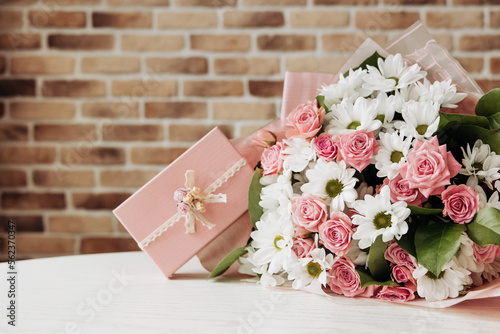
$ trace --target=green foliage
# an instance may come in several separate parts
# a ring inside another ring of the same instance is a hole
[[[378,281],[383,281],[390,280],[390,270],[384,255],[386,248],[387,250],[388,242],[382,242],[382,237],[380,234],[375,241],[370,247],[368,258],[368,267],[374,279]]]
[[[486,94],[482,96],[476,105],[475,111],[476,115],[488,117],[492,116],[500,112],[500,88],[495,88]]]
[[[254,227],[257,221],[259,221],[263,213],[263,208],[259,205],[260,199],[260,194],[263,187],[260,183],[260,179],[262,176],[263,170],[260,168],[256,168],[251,182],[249,187],[248,198],[248,209],[251,221]]]
[[[425,208],[417,206],[412,205],[408,205],[408,207],[411,211],[411,214],[429,215],[436,214],[440,214],[442,213],[442,209],[436,208]]]
[[[369,57],[359,66],[353,69],[353,71],[354,71],[360,68],[365,69],[367,69],[367,65],[369,65],[378,68],[378,59],[386,59],[382,56],[377,52],[376,52]],[[346,72],[343,76],[347,76],[349,73],[350,72]]]
[[[490,207],[480,210],[474,219],[471,223],[467,224],[467,232],[470,238],[476,243],[481,246],[492,244],[500,246],[500,210]]]
[[[385,281],[378,281],[371,276],[370,272],[365,269],[365,268],[361,266],[357,266],[356,268],[356,272],[357,272],[360,278],[361,288],[364,288],[371,285],[393,286],[399,286],[399,284],[389,279]]]
[[[247,253],[246,246],[244,247],[238,248],[234,250],[221,261],[215,268],[211,273],[208,278],[214,278],[221,275],[225,272],[226,272],[228,268],[242,256]]]

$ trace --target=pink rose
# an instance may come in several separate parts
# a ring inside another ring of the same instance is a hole
[[[398,244],[394,242],[389,245],[384,254],[385,259],[393,264],[398,265],[404,266],[408,268],[412,271],[416,269],[417,265],[416,259],[401,248]]]
[[[284,148],[284,143],[280,142],[264,150],[261,157],[261,165],[263,169],[263,175],[270,175],[277,174],[281,172],[283,167],[283,160],[281,157],[281,153]]]
[[[316,101],[311,101],[307,103],[299,105],[289,115],[287,121],[287,126],[293,127],[286,132],[286,138],[296,137],[307,138],[315,136],[322,126],[325,115],[325,111],[322,107],[318,109]]]
[[[257,146],[265,148],[268,148],[275,144],[277,140],[276,135],[272,132],[268,130],[264,129],[259,129],[255,134],[253,138],[253,143]]]
[[[496,257],[498,249],[500,248],[499,246],[493,245],[480,246],[475,243],[473,243],[472,247],[473,249],[473,253],[474,259],[476,263],[493,263]]]
[[[391,201],[394,202],[403,201],[410,205],[414,205],[418,206],[422,204],[426,199],[416,188],[410,188],[409,181],[403,178],[398,174],[394,179],[390,180],[387,177],[384,181],[384,185],[389,185]]]
[[[311,233],[312,232],[308,230],[298,225],[297,225],[294,230],[294,237],[297,238],[306,238],[310,237]]]
[[[323,133],[317,137],[313,138],[312,143],[313,148],[319,157],[327,161],[333,161],[337,155],[337,147],[334,142],[332,136]]]
[[[406,287],[410,288],[415,291],[416,291],[416,281],[412,274],[412,270],[411,270],[405,266],[399,265],[397,265],[392,268],[392,272],[394,279],[397,283],[404,283]]]
[[[338,134],[339,140],[337,144],[339,150],[337,160],[343,160],[360,172],[367,166],[370,164],[370,160],[377,152],[381,148],[377,146],[377,142],[373,133],[374,132],[367,132],[364,130],[356,130],[358,131],[353,131],[346,134]]]
[[[326,221],[328,213],[326,204],[322,199],[310,194],[308,194],[303,196],[293,197],[291,201],[292,203],[292,207],[291,209],[293,218],[295,223],[300,226],[312,232],[318,232],[318,228],[317,225],[325,221]]]
[[[309,256],[311,252],[311,251],[315,249],[315,243],[313,239],[309,238],[298,238],[293,240],[293,244],[292,249],[299,258],[305,258]]]
[[[377,286],[369,286],[365,288],[361,288],[360,278],[355,269],[355,266],[348,258],[340,257],[333,265],[329,272],[329,276],[328,285],[333,292],[350,297],[360,296],[361,297],[372,297]]]
[[[459,224],[468,223],[473,219],[475,215],[479,210],[479,194],[474,191],[471,187],[462,184],[457,186],[453,185],[449,186],[442,194],[442,200],[444,204],[443,216],[449,216],[454,222]]]
[[[183,216],[185,216],[191,209],[191,205],[187,203],[183,202],[181,202],[177,204],[177,209],[178,213],[179,213]]]
[[[177,202],[181,202],[186,194],[188,193],[188,190],[183,188],[178,188],[174,193],[173,199]]]
[[[415,299],[414,291],[406,287],[398,286],[383,286],[377,293],[375,297],[379,299],[390,301],[394,301],[405,302]]]
[[[351,219],[345,214],[341,212],[333,212],[330,216],[330,220],[325,221],[319,225],[319,239],[323,242],[324,246],[338,256],[343,256],[347,253],[351,246],[353,232]]]
[[[435,136],[428,141],[416,140],[415,148],[408,154],[406,163],[399,168],[400,175],[409,182],[409,187],[417,189],[427,198],[432,195],[441,194],[444,190],[446,185],[451,184],[450,179],[458,174],[461,168],[461,164],[457,162],[451,153],[446,151],[446,145],[439,146],[438,138]]]

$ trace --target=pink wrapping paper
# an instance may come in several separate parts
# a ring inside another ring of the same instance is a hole
[[[177,204],[173,199],[173,195],[176,189],[185,187],[185,170],[195,170],[195,185],[204,190],[240,160],[241,156],[219,129],[215,128],[197,143],[140,189],[113,211],[119,220],[138,243],[144,240],[152,232],[170,218],[177,213]],[[185,234],[184,218],[177,222],[144,249],[166,276],[169,277],[178,269],[230,226],[234,222],[247,211],[247,191],[241,189],[248,189],[253,173],[253,167],[247,163],[214,193],[227,194],[227,203],[206,203],[206,212],[202,215],[210,222],[216,224],[215,228],[209,229],[196,220],[196,234]],[[243,220],[242,233],[250,235],[251,223],[247,220]],[[239,247],[246,245],[247,238]]]

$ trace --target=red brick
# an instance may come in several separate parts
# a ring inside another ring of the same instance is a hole
[[[224,27],[229,28],[247,28],[270,27],[280,27],[284,25],[284,17],[282,12],[275,11],[269,12],[261,12],[239,11],[228,11],[223,14],[224,23]]]
[[[454,50],[455,49],[454,45],[453,36],[449,34],[433,34],[433,36],[437,43],[441,45],[441,46],[445,48],[450,52]]]
[[[152,17],[151,13],[141,12],[94,12],[92,15],[93,28],[126,28],[128,29],[133,28],[152,28]]]
[[[71,6],[90,5],[98,5],[102,3],[102,0],[59,0],[56,4],[59,6]],[[54,3],[55,5],[54,0],[42,0],[44,4],[52,5],[53,7]]]
[[[500,74],[500,58],[491,58],[490,63],[490,70],[492,74]]]
[[[199,140],[214,128],[214,125],[209,125],[175,124],[171,124],[169,128],[170,140],[173,141],[190,142],[194,142]],[[232,138],[233,134],[233,126],[221,125],[219,127],[224,134],[229,138]]]
[[[2,56],[1,58],[0,56],[0,74],[3,74],[5,72],[6,66],[6,58]]]
[[[4,103],[2,102],[0,102],[0,118],[2,118],[4,116],[5,112]]]
[[[251,43],[250,36],[246,35],[190,35],[191,48],[194,50],[216,52],[245,52],[250,50]]]
[[[378,0],[314,0],[314,4],[317,5],[346,5],[350,6],[355,5],[376,5],[378,2]]]
[[[170,0],[107,0],[107,4],[110,6],[141,6],[139,7],[146,6],[168,6],[170,2]]]
[[[84,117],[95,118],[139,118],[139,105],[137,102],[127,101],[123,101],[121,102],[89,102],[83,103],[82,108],[82,114]]]
[[[263,120],[270,120],[276,118],[276,109],[274,103],[254,103],[232,102],[215,102],[213,105],[213,114],[214,119],[243,120],[247,119],[256,120],[256,119]]]
[[[298,11],[290,13],[290,24],[292,27],[309,28],[320,27],[329,28],[344,27],[348,25],[350,21],[350,16],[349,12],[339,11],[332,11],[322,10],[320,11]]]
[[[456,57],[456,59],[463,67],[467,72],[472,73],[481,73],[484,67],[484,59],[482,58],[466,57]]]
[[[460,50],[465,51],[483,51],[500,50],[500,34],[498,35],[469,35],[461,36],[459,40],[459,46]]]
[[[149,181],[161,171],[159,170],[129,170],[125,171],[117,170],[108,170],[106,171],[101,171],[100,176],[100,181],[102,186],[111,187],[141,187]]]
[[[268,75],[280,73],[280,67],[279,58],[251,58],[245,57],[243,58],[219,58],[214,60],[214,70],[216,74],[243,75],[247,74],[252,75]]]
[[[75,61],[73,57],[55,56],[15,56],[11,58],[11,74],[68,74],[73,73]]]
[[[184,74],[206,74],[208,71],[208,66],[207,59],[203,57],[191,57],[183,58],[178,57],[174,58],[150,58],[146,60],[148,72],[153,73],[161,73]]]
[[[493,89],[500,87],[500,80],[484,79],[476,79],[477,84],[481,87],[482,90],[486,93]]]
[[[46,163],[53,163],[55,159],[55,149],[51,147],[40,147],[29,145],[31,146],[0,146],[0,161],[3,163],[21,164]]]
[[[262,35],[257,37],[257,44],[259,49],[265,51],[295,51],[316,50],[316,39],[314,35]]]
[[[34,184],[38,186],[51,187],[93,187],[95,184],[93,171],[69,170],[58,170],[53,169],[49,170],[35,170],[33,173],[33,178]]]
[[[262,97],[281,97],[283,92],[283,81],[271,81],[249,80],[249,90],[251,95]]]
[[[81,146],[77,147],[63,147],[61,153],[61,162],[66,165],[80,164],[87,165],[110,165],[123,164],[125,161],[125,153],[122,148],[104,147],[88,147]]]
[[[135,57],[125,57],[122,56],[118,57],[83,57],[81,64],[81,69],[82,73],[112,74],[119,74],[138,73],[140,70],[140,59]]]
[[[200,102],[147,102],[145,105],[145,118],[207,118],[207,112],[206,103]]]
[[[163,130],[161,125],[113,125],[109,131],[103,131],[103,139],[107,141],[155,141],[163,139]]]
[[[306,5],[306,0],[243,0],[243,5],[246,6],[302,6]]]
[[[490,26],[494,28],[500,28],[500,11],[491,11],[490,14]]]
[[[0,6],[19,5],[23,5],[32,4],[38,1],[39,0],[3,0],[0,2]],[[44,0],[47,1],[49,0]]]
[[[28,232],[26,231],[40,232],[44,230],[43,221],[43,217],[39,215],[9,215],[7,216],[0,216],[0,221],[4,222],[8,220],[14,221],[16,224],[16,232]],[[5,232],[6,230],[7,224],[0,224],[0,232]]]
[[[368,38],[370,38],[380,45],[385,45],[387,40],[387,36],[383,35],[372,35],[368,36],[363,34],[358,34],[343,33],[339,34],[328,34],[322,36],[322,43],[324,51],[341,52],[352,52],[356,51],[359,46]]]
[[[148,147],[142,146],[132,148],[131,152],[132,162],[138,164],[168,165],[176,159],[183,153],[186,151],[186,148],[168,147]]]
[[[29,21],[31,26],[37,28],[82,28],[86,27],[86,13],[78,11],[79,12],[52,11],[29,11]]]
[[[21,124],[16,124],[8,123],[2,122],[4,123],[0,123],[0,141],[28,141],[28,126]]]
[[[75,106],[73,103],[63,102],[40,102],[11,102],[10,107],[10,117],[16,119],[34,120],[41,119],[69,119],[74,117],[75,113]]]
[[[184,81],[184,96],[199,96],[203,97],[216,96],[242,96],[244,91],[243,90],[243,83],[240,81]]]
[[[72,237],[54,236],[49,236],[38,233],[23,233],[17,235],[16,238],[17,251],[20,253],[29,254],[48,254],[55,255],[72,254],[75,252],[76,242],[76,238]]]
[[[112,84],[112,94],[115,96],[125,96],[137,98],[140,98],[148,96],[158,96],[162,97],[171,96],[177,96],[177,82],[172,80],[166,81],[158,81],[158,79],[154,79],[149,81],[132,80],[120,81],[115,80]]]
[[[372,30],[380,29],[384,30],[399,29],[405,29],[407,28],[416,21],[420,19],[419,12],[395,11],[372,12],[370,11],[362,11],[360,12],[356,12],[355,21],[356,27],[361,29]]]
[[[50,48],[66,50],[109,50],[113,49],[114,45],[114,39],[113,35],[109,34],[81,34],[77,35],[63,34],[54,34],[48,36],[48,44]]]
[[[35,96],[35,80],[31,79],[0,79],[0,97],[23,96]]]
[[[333,73],[337,73],[340,69],[346,62],[348,58],[342,57],[323,57],[319,58],[313,57],[300,57],[296,58],[290,58],[286,60],[285,67],[287,71],[306,72],[318,72]]]
[[[50,81],[44,81],[42,88],[42,95],[52,97],[98,97],[105,96],[106,92],[105,82],[97,80],[52,80]]]
[[[475,11],[451,11],[441,12],[431,11],[426,13],[426,24],[428,27],[435,28],[459,29],[462,28],[479,28],[484,26],[484,17],[483,12]]]
[[[446,5],[446,0],[383,0],[385,4],[394,5]]]
[[[234,6],[236,5],[236,0],[174,0],[175,4],[178,6],[192,6],[211,7]]]
[[[107,216],[75,215],[60,215],[54,216],[50,215],[48,221],[48,228],[50,232],[82,233],[109,233],[113,231],[113,226],[111,217]]]
[[[22,50],[39,49],[41,45],[41,37],[39,34],[21,33],[16,33],[11,32],[7,33],[0,33],[0,50]]]
[[[40,209],[62,209],[66,208],[66,202],[64,193],[41,193],[27,192],[23,193],[17,192],[2,192],[2,208],[7,209],[27,210]]]
[[[4,187],[5,185],[6,187],[13,186],[26,186],[27,184],[27,176],[25,171],[23,170],[9,169],[0,169],[0,186]]]
[[[141,51],[145,52],[150,51],[176,51],[180,50],[184,48],[184,37],[175,35],[174,36],[168,35],[169,36],[161,35],[123,35],[121,41],[121,46],[122,50],[131,51]]]
[[[80,253],[84,254],[103,253],[113,252],[136,251],[140,250],[136,242],[131,237],[123,238],[113,237],[115,238],[107,237],[84,237],[81,241]]]
[[[72,198],[74,207],[79,209],[96,210],[113,210],[129,197],[130,197],[131,193],[73,193]]]
[[[498,0],[453,0],[453,5],[499,5],[500,3],[500,1]]]
[[[4,10],[0,11],[0,29],[20,28],[23,24],[22,13],[21,11],[11,11]]]
[[[170,12],[163,12],[158,14],[158,27],[161,29],[190,29],[213,28],[217,27],[218,20],[216,12]]]

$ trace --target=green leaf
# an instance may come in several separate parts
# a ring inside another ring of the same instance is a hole
[[[375,241],[370,247],[368,258],[368,267],[373,277],[378,281],[385,281],[390,279],[390,270],[384,255],[386,248],[387,250],[388,242],[382,242],[382,237],[380,234]]]
[[[471,239],[476,243],[481,246],[492,244],[500,246],[500,210],[490,207],[480,210],[474,219],[471,223],[467,224],[468,234]]]
[[[489,117],[488,116],[488,120],[490,124],[490,129],[492,130],[496,130],[500,129],[500,113],[497,113],[493,115]]]
[[[315,96],[319,106],[324,108],[326,114],[332,111],[326,106],[324,102],[325,98],[325,96],[321,95]]]
[[[480,139],[485,143],[490,145],[491,149],[500,155],[500,129],[492,130],[488,130],[477,126],[471,125],[465,125],[460,128],[458,132],[462,137],[462,141],[467,140],[467,143],[470,143],[470,146],[474,144],[475,140]]]
[[[411,214],[416,214],[427,215],[438,214],[442,213],[442,209],[426,208],[421,207],[412,205],[408,205],[408,207],[411,211]]]
[[[476,115],[484,116],[489,117],[500,112],[500,88],[496,88],[481,97],[476,105],[475,111]]]
[[[360,278],[361,288],[364,288],[371,285],[395,286],[399,286],[399,284],[389,279],[390,280],[382,281],[378,281],[374,279],[371,275],[365,268],[361,266],[358,266],[355,268]]]
[[[414,240],[415,238],[415,234],[416,230],[419,225],[417,220],[415,219],[418,217],[410,216],[409,221],[409,229],[407,233],[401,236],[400,240],[396,240],[397,244],[405,251],[416,258],[416,253]]]
[[[449,263],[458,250],[460,245],[460,235],[467,228],[462,224],[435,222],[432,221],[429,223],[418,227],[415,234],[415,246],[418,262],[437,277],[441,272],[444,265]]]
[[[245,245],[245,247],[238,248],[234,250],[223,259],[214,269],[209,276],[209,278],[213,278],[221,275],[235,262],[242,256],[248,252]]]
[[[487,118],[483,116],[470,115],[462,114],[451,114],[439,112],[440,117],[440,121],[438,127],[438,131],[444,129],[455,128],[459,126],[468,124],[469,125],[475,125],[489,130],[489,122]]]
[[[250,184],[248,195],[248,209],[251,221],[255,229],[257,220],[258,222],[263,213],[263,208],[259,204],[261,191],[263,187],[260,183],[260,179],[262,176],[263,170],[260,168],[256,168],[252,180]]]
[[[369,57],[359,66],[353,69],[353,71],[354,71],[360,68],[365,69],[367,69],[367,65],[373,66],[377,68],[378,68],[378,59],[386,59],[382,56],[377,52],[376,52]],[[345,78],[349,73],[349,71],[344,74]]]

